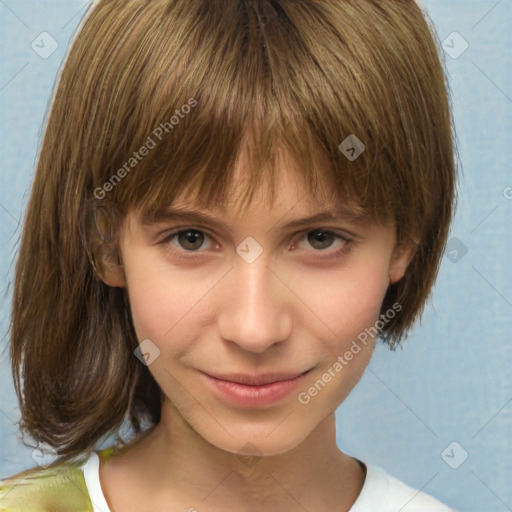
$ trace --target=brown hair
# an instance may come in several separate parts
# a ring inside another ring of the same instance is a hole
[[[394,348],[421,314],[435,280],[455,204],[455,172],[452,121],[446,79],[431,21],[414,1],[346,0],[100,0],[89,12],[65,62],[49,114],[23,231],[15,278],[11,332],[12,368],[22,415],[21,430],[54,447],[63,458],[83,453],[129,418],[135,433],[160,421],[161,391],[149,372],[132,353],[138,345],[124,288],[108,287],[100,278],[104,269],[115,261],[116,227],[130,209],[136,209],[155,216],[186,191],[196,194],[204,206],[219,205],[229,197],[233,167],[243,148],[251,150],[250,184],[242,201],[249,201],[260,183],[272,183],[277,174],[273,164],[276,147],[281,144],[302,163],[301,172],[309,190],[329,189],[338,201],[354,201],[369,218],[395,221],[399,242],[415,240],[419,245],[404,278],[389,287],[382,306],[382,313],[399,301],[403,311],[385,325],[381,337]],[[366,146],[359,158],[351,160],[338,147],[352,133]],[[102,229],[112,229],[106,239]]]

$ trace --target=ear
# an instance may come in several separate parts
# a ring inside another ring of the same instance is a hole
[[[124,268],[122,260],[117,248],[110,248],[105,256],[105,261],[103,267],[103,274],[102,279],[104,283],[115,288],[124,288],[126,281],[124,273]]]
[[[407,269],[415,254],[417,249],[418,243],[413,241],[408,241],[396,245],[391,258],[389,273],[390,285],[395,283],[402,279],[405,274]]]
[[[111,287],[124,287],[126,283],[123,264],[121,256],[117,247],[113,246],[101,246],[98,251],[100,262],[97,272],[104,283]]]
[[[89,214],[89,239],[87,249],[89,259],[97,276],[106,284],[111,287],[124,287],[126,283],[120,247],[118,241],[120,228],[122,223],[119,213],[114,205],[110,204],[100,204],[93,202]]]

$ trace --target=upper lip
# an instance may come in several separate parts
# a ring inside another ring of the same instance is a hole
[[[234,373],[226,374],[219,374],[203,372],[207,375],[216,379],[226,381],[248,385],[261,385],[294,379],[309,371],[308,369],[303,371],[271,373],[257,374],[259,375],[251,374]]]

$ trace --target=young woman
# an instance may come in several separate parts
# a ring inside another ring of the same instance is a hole
[[[52,465],[12,476],[0,484],[0,510],[125,512],[160,511],[450,511],[439,501],[398,481],[383,470],[341,452],[336,444],[334,412],[359,380],[369,362],[377,337],[396,347],[420,315],[434,283],[453,211],[455,178],[452,126],[447,87],[433,32],[415,1],[337,0],[101,0],[90,7],[62,69],[45,132],[18,258],[13,304],[11,350],[14,377],[22,414],[22,430],[60,455]],[[119,431],[127,419],[135,435],[99,452],[98,443]]]

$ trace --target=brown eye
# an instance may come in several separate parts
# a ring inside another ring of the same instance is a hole
[[[326,229],[316,229],[304,233],[301,238],[302,244],[308,244],[307,252],[311,254],[312,256],[324,261],[329,259],[345,257],[357,243],[355,240],[350,238],[343,234]]]
[[[160,243],[168,257],[186,262],[190,262],[201,259],[206,256],[209,252],[217,250],[219,246],[209,234],[199,229],[191,228],[181,228],[168,233],[164,239]]]
[[[178,242],[183,249],[188,250],[194,250],[199,249],[202,245],[204,241],[204,234],[200,231],[192,229],[189,229],[176,233]]]
[[[316,231],[311,231],[307,234],[308,238],[308,241],[313,248],[321,250],[327,248],[331,246],[334,239],[339,238],[339,237],[328,231],[322,230],[314,230]]]

